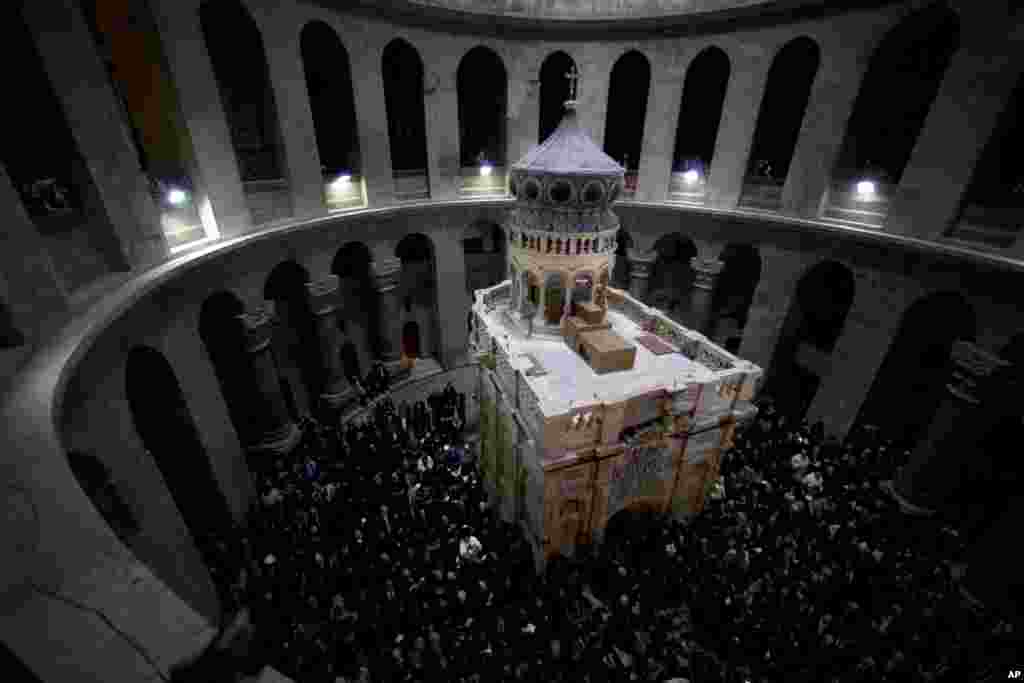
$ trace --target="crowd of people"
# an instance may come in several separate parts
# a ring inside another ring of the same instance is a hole
[[[301,446],[258,473],[261,503],[244,528],[219,541],[215,577],[226,612],[248,609],[257,637],[248,650],[255,663],[271,665],[297,682],[380,681],[875,681],[983,681],[983,667],[1002,667],[1023,644],[1013,624],[995,613],[967,605],[957,588],[951,559],[963,556],[964,536],[949,522],[904,517],[880,488],[907,456],[873,433],[840,443],[805,423],[791,423],[766,405],[722,462],[722,482],[702,513],[688,520],[638,518],[610,527],[601,546],[580,549],[572,559],[556,557],[538,577],[530,547],[519,528],[499,520],[490,508],[464,433],[466,398],[450,386],[421,404],[396,406],[385,392],[367,407],[367,417],[335,428],[306,419]]]

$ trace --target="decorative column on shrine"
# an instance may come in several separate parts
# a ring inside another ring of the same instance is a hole
[[[284,454],[290,452],[299,442],[302,433],[291,419],[281,391],[281,386],[271,349],[271,332],[273,316],[270,308],[264,307],[252,312],[239,315],[245,333],[246,349],[249,355],[255,385],[260,395],[253,398],[255,405],[251,427],[259,432],[250,435],[254,437],[247,445],[249,451],[256,453]]]
[[[400,356],[400,348],[398,342],[400,338],[401,306],[398,287],[401,270],[401,261],[397,259],[385,259],[372,262],[375,285],[379,300],[379,327],[378,332],[379,358],[386,363],[398,361]]]
[[[690,293],[690,321],[692,328],[710,337],[713,332],[712,327],[714,323],[712,306],[714,290],[719,276],[723,269],[725,263],[717,259],[707,259],[695,257],[690,261],[694,274],[694,278]]]
[[[342,336],[337,323],[339,300],[339,279],[337,275],[331,274],[317,281],[306,283],[307,292],[319,339],[322,367],[325,374],[320,391],[320,400],[332,409],[341,408],[354,397],[354,391],[344,373],[341,361]]]
[[[980,439],[1008,414],[1019,410],[1017,398],[1021,383],[1020,371],[1002,358],[972,343],[960,340],[954,343],[951,355],[953,366],[951,381],[946,385],[947,392],[933,420],[926,437],[914,450],[907,465],[899,473],[888,489],[906,514],[923,515],[933,514],[937,508],[956,499],[959,489],[972,479],[970,471],[984,467],[977,459],[992,456],[979,452]]]
[[[656,253],[643,254],[630,248],[626,256],[629,266],[629,293],[637,300],[644,301],[648,293],[649,281],[657,255]]]

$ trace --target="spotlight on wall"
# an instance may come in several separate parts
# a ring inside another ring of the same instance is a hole
[[[173,188],[168,191],[166,196],[168,203],[174,206],[183,206],[188,200],[188,193],[179,188]]]
[[[864,199],[870,198],[874,196],[876,191],[876,186],[874,182],[866,180],[863,180],[856,183],[856,191],[859,198]]]
[[[686,184],[692,185],[697,183],[700,177],[698,171],[692,169],[687,171],[683,174],[683,178]]]
[[[347,187],[351,182],[351,175],[346,173],[338,176],[331,184],[333,189],[341,189]]]
[[[483,162],[480,167],[480,174],[483,176],[489,176],[492,171],[492,166],[486,162]]]

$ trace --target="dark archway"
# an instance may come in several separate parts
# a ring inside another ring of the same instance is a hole
[[[460,163],[463,168],[478,167],[485,162],[494,167],[503,168],[507,165],[506,143],[507,137],[508,83],[506,69],[500,56],[488,47],[478,46],[468,51],[460,61],[457,71],[457,81]]]
[[[405,356],[412,358],[416,358],[420,356],[420,332],[418,323],[414,321],[408,321],[403,325],[402,334],[402,351]]]
[[[701,51],[689,66],[684,82],[676,131],[670,187],[670,194],[691,198],[703,197],[703,192],[713,159],[731,69],[730,60],[724,51],[717,47],[711,46]]]
[[[782,191],[803,122],[811,91],[820,63],[820,48],[814,40],[802,36],[789,41],[777,54],[769,71],[755,129],[739,204],[749,208],[776,210],[780,207]]]
[[[612,275],[612,282],[614,287],[628,291],[629,289],[629,272],[630,268],[628,260],[628,250],[633,247],[633,241],[631,235],[624,229],[620,228],[616,235],[616,241],[615,258]]]
[[[311,278],[306,268],[292,259],[278,264],[270,272],[265,282],[263,296],[264,300],[274,302],[276,321],[273,336],[274,355],[279,367],[283,381],[287,381],[292,393],[300,389],[287,380],[288,375],[300,377],[306,396],[305,406],[316,406],[325,376],[320,353],[320,341],[306,286]]]
[[[713,334],[725,347],[730,353],[737,353],[740,347],[750,307],[761,276],[762,265],[760,255],[757,248],[751,244],[729,243],[718,257],[724,264],[713,294],[712,307],[715,320]]]
[[[439,346],[440,338],[439,319],[437,311],[437,279],[433,244],[430,238],[421,233],[413,233],[405,236],[395,247],[395,256],[401,260],[400,294],[408,305],[426,313],[429,327],[427,343],[420,345],[421,355],[430,355],[440,350]]]
[[[883,435],[910,448],[922,437],[942,399],[945,385],[949,382],[950,356],[953,344],[958,339],[974,341],[976,332],[976,316],[972,306],[958,292],[940,292],[919,299],[904,312],[899,328],[878,371],[856,419],[856,428],[871,425],[878,427]]]
[[[471,294],[476,290],[492,286],[506,279],[507,243],[504,230],[496,223],[489,221],[478,221],[470,225],[463,234],[462,241],[465,265],[467,290]]]
[[[361,351],[366,354],[363,358],[368,359],[372,356],[371,349],[375,333],[379,324],[379,317],[372,265],[372,253],[365,243],[352,241],[345,243],[334,256],[331,267],[331,272],[339,277],[339,285],[342,292],[343,307],[339,322],[344,323],[347,340],[355,345],[357,351]]]
[[[1019,150],[1024,148],[1024,76],[1021,75],[992,136],[986,144],[965,195],[959,219],[950,232],[952,236],[1001,248],[1011,247],[1020,233],[1022,224],[1020,217],[1024,211],[1024,169],[1019,162]]]
[[[564,309],[564,285],[562,275],[558,273],[551,273],[546,276],[544,301],[545,309],[545,321],[550,325],[556,325],[560,322]]]
[[[539,77],[540,85],[538,144],[542,143],[558,126],[565,112],[564,103],[570,98],[570,82],[567,75],[576,68],[576,63],[566,52],[556,51],[545,58],[541,66]]]
[[[674,309],[686,299],[694,276],[690,260],[698,255],[697,248],[691,239],[679,233],[669,233],[658,239],[654,246],[657,257],[652,268],[648,288],[649,298],[653,303],[656,299]]]
[[[347,378],[352,382],[362,379],[363,375],[362,376],[357,347],[352,341],[346,341],[341,348],[341,358],[343,370]]]
[[[320,20],[307,23],[300,35],[300,44],[308,95],[311,108],[322,172],[326,181],[331,182],[341,175],[361,176],[361,161],[356,113],[349,55],[337,34],[330,26]]]
[[[418,51],[404,39],[393,39],[383,50],[382,67],[392,168],[396,186],[396,196],[400,199],[416,199],[430,197],[424,91],[424,66]]]
[[[888,189],[898,185],[959,40],[959,21],[956,13],[943,2],[937,2],[911,14],[886,34],[872,56],[855,102],[832,177],[834,188],[848,192],[853,184],[864,179],[870,179]]]
[[[638,170],[642,153],[644,128],[651,80],[651,66],[647,57],[637,50],[631,50],[620,56],[611,70],[604,138],[604,152],[626,167],[624,195],[628,197],[633,195],[637,188]]]
[[[258,27],[243,4],[235,0],[204,1],[199,11],[204,42],[213,67],[243,182],[285,178],[279,119],[269,76],[264,44]]]
[[[209,538],[230,528],[232,521],[227,502],[216,481],[211,465],[174,371],[162,353],[148,346],[135,346],[128,353],[125,366],[126,396],[135,428],[143,444],[156,463],[184,520],[201,551],[205,550]]]
[[[842,332],[855,292],[855,278],[848,267],[836,261],[826,261],[813,266],[801,277],[792,300],[767,374],[764,393],[774,398],[780,410],[795,417],[803,417],[819,388],[823,375],[828,372],[832,352]]]

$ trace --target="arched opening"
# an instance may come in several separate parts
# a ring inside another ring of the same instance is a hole
[[[429,198],[430,192],[427,150],[424,93],[424,65],[417,50],[405,40],[393,39],[384,49],[382,59],[382,71],[384,86],[389,140],[396,199],[405,200]]]
[[[996,129],[984,148],[965,195],[959,219],[950,232],[951,236],[1000,248],[1012,247],[1020,232],[1022,224],[1020,217],[1024,212],[1024,173],[1015,150],[1024,149],[1024,75],[1018,81],[1006,107],[1000,116]]]
[[[848,267],[835,261],[825,261],[809,269],[798,282],[795,295],[790,305],[770,366],[764,392],[774,398],[780,410],[796,417],[804,417],[823,379],[828,373],[832,362],[831,355],[843,329],[855,292],[855,278]]]
[[[64,105],[54,90],[32,34],[21,13],[22,3],[6,3],[0,15],[0,50],[6,64],[16,67],[18,106],[4,108],[3,128],[0,132],[0,160],[49,253],[58,278],[68,292],[76,290],[109,273],[129,270],[118,238],[107,214],[104,203],[66,117]]]
[[[544,315],[546,323],[550,325],[555,325],[559,324],[563,313],[564,301],[564,288],[562,275],[558,273],[551,273],[547,275],[545,282],[545,304]]]
[[[882,225],[893,189],[898,185],[959,40],[959,21],[955,12],[944,2],[937,2],[913,13],[888,32],[872,56],[855,102],[833,173],[827,211],[828,215]],[[857,187],[860,182],[873,182],[870,193],[867,186]]]
[[[343,371],[351,383],[362,378],[361,368],[357,349],[355,345],[352,341],[346,341],[340,349]]]
[[[321,169],[325,185],[325,196],[328,209],[354,208],[363,204],[359,139],[349,56],[337,33],[328,25],[320,20],[307,23],[300,35],[300,46]]]
[[[807,37],[799,37],[788,42],[777,54],[769,71],[756,125],[739,203],[743,207],[775,211],[780,208],[783,188],[802,125],[811,90],[820,62],[820,49],[815,41]]]
[[[499,55],[489,48],[477,45],[467,52],[460,61],[456,76],[457,86],[460,160],[463,192],[475,195],[484,194],[505,194],[507,151],[508,80],[505,67]]]
[[[280,126],[261,34],[258,27],[243,4],[235,0],[203,2],[199,11],[204,42],[212,64],[253,223],[258,224],[291,216],[290,194],[285,174]]]
[[[344,322],[346,341],[354,344],[361,362],[364,367],[371,357],[373,331],[378,329],[378,314],[372,269],[372,255],[367,245],[361,242],[347,242],[338,250],[332,261],[331,272],[339,277],[339,285],[341,292],[342,308],[339,320]]]
[[[625,198],[633,197],[637,188],[638,172],[642,150],[645,119],[651,79],[651,68],[649,60],[639,51],[631,50],[620,57],[613,66],[610,79],[604,140],[604,152],[623,165],[626,170],[623,192]]]
[[[856,420],[856,426],[872,425],[884,435],[910,448],[924,435],[944,394],[944,387],[949,381],[950,355],[953,344],[958,339],[974,341],[976,332],[976,317],[972,306],[958,292],[939,292],[918,300],[906,310],[884,360],[877,373]]]
[[[506,279],[507,243],[504,230],[494,222],[484,220],[475,222],[464,230],[462,241],[466,274],[466,284],[469,293],[484,288],[492,286]]]
[[[410,315],[420,323],[420,334],[426,333],[426,339],[421,339],[419,346],[420,354],[428,356],[440,351],[438,345],[440,341],[439,322],[437,311],[437,284],[433,242],[423,233],[413,233],[406,236],[396,245],[395,256],[401,260],[400,295],[410,306]]]
[[[576,69],[576,65],[573,59],[563,51],[556,51],[545,58],[540,70],[540,90],[538,144],[546,140],[557,127],[565,112],[564,104],[570,97],[570,82],[567,75]]]
[[[738,353],[751,304],[761,276],[761,259],[756,247],[749,244],[730,243],[724,248],[719,257],[724,264],[714,292],[712,305],[714,317],[713,337],[731,353]]]
[[[299,263],[289,260],[280,263],[271,270],[265,282],[263,296],[264,300],[273,302],[277,322],[273,331],[273,348],[284,395],[289,403],[294,419],[315,405],[326,374],[323,370],[319,346],[320,341],[306,286],[310,279],[308,271]]]
[[[158,467],[182,516],[201,552],[209,553],[208,541],[231,526],[231,516],[225,499],[214,477],[212,468],[176,376],[163,354],[151,347],[135,346],[128,352],[125,368],[126,395],[133,423],[140,439]]]
[[[402,353],[409,358],[417,358],[420,354],[420,333],[419,324],[414,321],[408,321],[403,325],[402,332]]]
[[[698,255],[697,249],[692,240],[678,233],[671,233],[660,237],[653,247],[657,256],[652,268],[648,286],[648,297],[652,305],[675,315],[682,315],[687,308],[688,294],[694,276],[690,260]]]
[[[612,278],[613,285],[618,289],[629,290],[629,273],[628,250],[633,247],[633,240],[629,233],[624,229],[620,228],[616,234],[616,244]]]
[[[687,201],[703,201],[706,183],[713,159],[731,68],[730,61],[725,52],[719,48],[712,46],[701,51],[689,66],[683,85],[679,117],[677,123],[669,192],[670,198]]]
[[[243,444],[252,445],[259,437],[258,425],[267,419],[267,409],[262,403],[247,351],[243,323],[239,318],[245,311],[244,305],[238,297],[231,292],[221,291],[210,295],[201,305],[199,319],[199,334],[214,370],[233,425]]]

